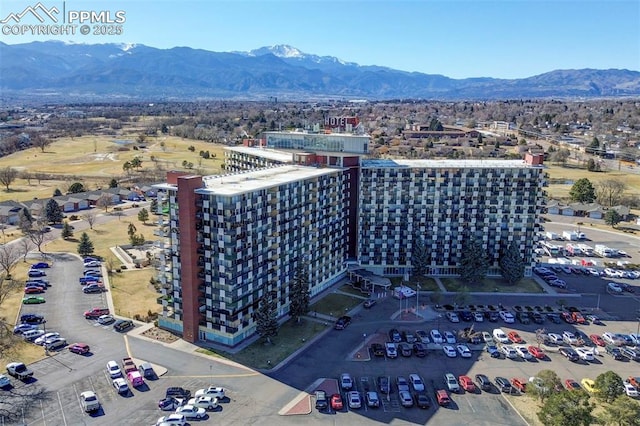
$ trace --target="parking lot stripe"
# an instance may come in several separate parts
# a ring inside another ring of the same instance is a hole
[[[64,411],[62,403],[59,392],[57,392],[58,400],[60,406],[62,418],[63,418],[64,425],[67,426],[67,423],[66,418],[64,414]]]
[[[474,412],[475,414],[475,410],[469,398],[465,396],[465,398],[473,413]]]

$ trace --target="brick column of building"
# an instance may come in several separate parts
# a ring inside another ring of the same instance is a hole
[[[196,204],[197,197],[195,190],[202,187],[202,176],[180,176],[177,180],[178,189],[177,194],[179,228],[180,254],[180,277],[182,293],[182,302],[183,340],[193,343],[198,340],[199,319],[198,284],[199,286],[198,267],[196,216],[199,208]]]

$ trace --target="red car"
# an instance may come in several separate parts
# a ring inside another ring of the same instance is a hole
[[[560,314],[562,319],[567,323],[570,324],[574,324],[575,322],[570,312],[566,312],[566,311]]]
[[[632,376],[628,377],[628,382],[635,387],[638,388],[640,387],[640,377],[635,377]]]
[[[510,341],[517,344],[524,343],[524,341],[519,335],[516,331],[510,331],[507,336]]]
[[[591,334],[589,337],[592,342],[598,346],[605,347],[606,345],[606,344],[600,335],[596,334]]]
[[[585,324],[586,322],[585,318],[583,316],[580,312],[573,312],[572,314],[572,318],[576,323],[581,324]]]
[[[26,294],[37,294],[42,293],[44,292],[44,288],[35,286],[28,286],[30,287],[25,287],[24,292]]]
[[[544,351],[536,346],[528,346],[528,350],[531,354],[534,357],[538,359],[545,359],[546,355]]]
[[[580,390],[581,388],[581,386],[575,380],[571,379],[566,379],[565,381],[565,385],[566,389],[571,390]]]
[[[331,408],[334,410],[342,410],[344,407],[343,401],[340,394],[333,394],[331,397],[330,402]]]
[[[436,399],[439,405],[441,406],[445,406],[449,405],[451,401],[446,390],[442,389],[440,389],[435,391]]]
[[[460,385],[464,390],[468,392],[472,392],[472,393],[476,391],[476,387],[471,378],[465,375],[461,375],[458,379]]]
[[[517,389],[522,393],[526,393],[526,386],[527,382],[526,379],[514,378],[512,378],[511,381],[512,386]]]
[[[84,343],[75,343],[69,346],[69,351],[78,354],[84,354],[88,353],[90,350],[90,346]]]

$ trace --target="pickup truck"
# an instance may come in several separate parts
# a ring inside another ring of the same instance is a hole
[[[127,357],[122,359],[122,369],[125,375],[130,372],[134,371],[138,372],[138,369],[136,365],[130,357]]]
[[[6,367],[8,374],[21,380],[25,380],[33,376],[33,371],[28,368],[24,363],[18,362],[11,362]]]

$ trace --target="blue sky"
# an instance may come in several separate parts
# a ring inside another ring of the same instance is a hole
[[[382,65],[402,70],[444,75],[454,78],[483,77],[522,78],[558,69],[596,68],[600,69],[617,68],[640,70],[640,0],[557,0],[553,1],[531,0],[464,1],[460,0],[326,0],[322,1],[304,0],[221,1],[217,0],[178,1],[160,0],[67,0],[64,5],[66,11],[125,11],[126,17],[122,35],[85,36],[78,33],[74,35],[36,36],[29,34],[4,34],[11,29],[1,28],[0,41],[10,44],[52,39],[82,43],[137,43],[160,48],[183,46],[214,51],[244,51],[275,44],[289,44],[307,53],[332,56],[364,65]],[[35,6],[38,1],[0,0],[0,20],[29,6]],[[63,1],[40,0],[46,8],[57,7],[62,11]],[[33,19],[25,18],[21,23],[38,23]]]

